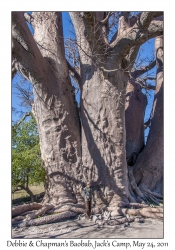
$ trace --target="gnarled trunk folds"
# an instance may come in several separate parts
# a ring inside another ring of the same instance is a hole
[[[40,137],[41,152],[44,163],[44,167],[47,173],[47,185],[46,194],[44,200],[55,204],[66,203],[77,203],[79,198],[75,195],[80,191],[77,188],[82,177],[81,170],[80,134],[80,130],[79,117],[74,94],[74,90],[69,78],[67,65],[65,60],[62,28],[61,13],[41,13],[34,13],[35,20],[37,20],[34,25],[35,29],[34,37],[43,56],[49,63],[53,70],[52,74],[44,77],[42,85],[46,90],[46,92],[40,96],[34,88],[34,108],[36,115]],[[38,22],[42,21],[42,25]],[[41,27],[43,30],[41,33]]]
[[[82,180],[81,167],[80,134],[80,127],[78,111],[75,99],[73,86],[71,85],[64,53],[61,13],[49,12],[34,12],[32,15],[32,24],[34,28],[34,39],[29,31],[26,39],[20,47],[32,44],[35,38],[35,48],[32,47],[32,55],[31,60],[27,64],[27,69],[33,70],[33,63],[39,59],[34,71],[38,71],[38,75],[32,72],[32,75],[25,71],[19,63],[19,68],[26,78],[28,78],[33,85],[34,101],[33,110],[37,121],[39,133],[41,153],[45,170],[47,174],[46,193],[44,198],[44,202],[49,202],[54,204],[71,203],[77,203],[79,198],[78,191],[80,193],[78,181]],[[24,30],[23,26],[27,30],[25,21],[21,13],[14,13],[14,33],[17,40],[21,41]],[[30,56],[30,46],[27,46],[28,52]],[[20,19],[20,25],[17,26],[18,19]],[[18,55],[14,48],[14,56]]]
[[[146,146],[143,151],[139,156],[135,166],[134,167],[134,174],[137,184],[141,189],[146,190],[148,189],[159,193],[163,193],[163,36],[155,38],[155,47],[157,63],[156,89],[155,92],[153,108],[152,113],[151,126]]]
[[[82,127],[82,160],[84,172],[86,179],[96,181],[94,182],[102,181],[103,185],[103,198],[106,199],[107,203],[112,202],[128,201],[128,188],[127,169],[125,149],[125,142],[126,138],[125,131],[125,88],[124,86],[127,80],[123,72],[119,71],[112,77],[108,79],[104,77],[103,72],[99,70],[94,70],[92,66],[92,71],[89,79],[85,81],[82,87],[81,109]]]
[[[125,115],[126,136],[126,158],[129,159],[129,157],[133,154],[131,153],[136,153],[137,157],[141,151],[144,147],[145,143],[144,142],[144,120],[145,110],[147,102],[147,100],[146,96],[142,93],[140,85],[138,84],[134,78],[131,78],[127,84],[126,93]],[[133,162],[133,166],[134,164],[136,162]]]
[[[137,145],[126,144],[125,119],[125,107],[126,87],[128,80],[128,72],[136,56],[139,46],[146,40],[162,33],[162,20],[151,21],[155,13],[141,15],[142,29],[140,29],[139,22],[135,21],[131,26],[126,19],[120,18],[127,24],[119,28],[119,33],[110,45],[107,39],[107,30],[104,23],[99,20],[105,18],[104,13],[80,12],[70,13],[75,30],[80,59],[81,117],[81,129],[73,88],[70,81],[64,50],[61,14],[56,12],[37,12],[32,14],[30,19],[35,31],[33,38],[29,31],[21,13],[14,13],[13,22],[13,33],[15,65],[22,74],[34,85],[34,104],[33,108],[38,125],[42,158],[44,167],[47,173],[46,192],[43,203],[53,203],[61,208],[63,204],[67,204],[69,213],[73,204],[78,203],[74,207],[82,205],[81,184],[88,180],[96,182],[101,181],[102,185],[100,197],[96,197],[96,201],[109,205],[114,208],[123,202],[127,203],[134,200],[130,191],[126,158],[126,148],[131,147],[138,152],[143,145],[142,122],[138,124],[140,134]],[[155,101],[155,108],[153,112],[152,127],[148,140],[150,147],[155,146],[155,139],[152,134],[157,138],[156,150],[163,147],[162,142],[162,98],[161,69],[157,76],[157,87]],[[139,165],[139,158],[134,168],[136,181],[140,186],[151,185],[151,190],[156,190],[156,186],[162,175],[162,165],[160,159],[155,157],[153,170],[158,181],[142,178],[146,172],[153,173],[150,169],[151,163],[143,168],[143,164]],[[137,112],[142,114],[145,104],[142,100]],[[157,157],[162,157],[160,149]],[[157,122],[161,123],[157,130]],[[56,216],[47,221],[55,220]],[[155,152],[152,148],[150,154]],[[148,32],[144,32],[144,26]],[[127,137],[132,140],[131,136]]]

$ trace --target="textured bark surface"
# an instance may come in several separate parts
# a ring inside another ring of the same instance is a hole
[[[53,70],[53,72],[49,74],[42,84],[44,90],[41,95],[35,91],[34,92],[35,97],[34,108],[36,114],[40,137],[40,141],[42,157],[47,174],[47,184],[46,195],[44,201],[54,203],[56,204],[69,202],[70,203],[77,203],[78,201],[76,196],[78,183],[82,177],[80,170],[80,131],[79,118],[75,101],[74,90],[70,82],[67,65],[65,59],[64,53],[61,14],[49,13],[38,13],[37,11],[34,15],[35,24],[34,22],[35,32],[34,37],[43,56],[50,64]]]
[[[125,130],[124,111],[125,93],[124,84],[127,80],[122,72],[118,72],[115,74],[116,80],[113,82],[108,79],[105,79],[101,71],[94,71],[91,78],[85,81],[82,88],[82,108],[81,112],[82,122],[82,160],[86,178],[89,180],[98,181],[102,181],[103,185],[103,198],[109,204],[115,195],[115,202],[127,201],[128,197],[128,188],[127,169],[125,153]]]
[[[12,217],[14,217],[23,213],[27,211],[30,211],[35,209],[39,209],[43,206],[40,204],[36,203],[32,203],[30,204],[24,204],[20,206],[18,206],[12,209]]]
[[[152,113],[151,126],[150,131],[148,137],[147,144],[143,151],[139,156],[135,166],[134,167],[134,174],[136,182],[139,187],[144,190],[148,189],[162,194],[163,190],[163,36],[155,38],[155,49],[157,62],[157,68],[156,87],[153,108]]]
[[[34,28],[34,38],[38,48],[36,47],[33,53],[40,58],[40,62],[35,69],[36,72],[38,69],[38,75],[30,77],[26,72],[20,71],[28,77],[34,88],[34,100],[33,111],[34,111],[38,126],[40,141],[40,145],[44,168],[45,168],[47,175],[46,186],[46,193],[44,199],[45,203],[49,202],[55,204],[70,202],[75,203],[79,202],[79,196],[75,196],[79,191],[78,186],[81,182],[82,177],[80,165],[81,158],[80,151],[80,129],[79,118],[73,88],[70,81],[69,75],[64,53],[62,25],[61,13],[49,12],[37,12],[33,14],[32,24]],[[20,13],[14,13],[14,24],[19,17],[23,26],[26,23]],[[22,35],[23,27],[18,26],[17,40],[20,40]],[[33,40],[32,34],[28,34],[29,39],[28,43]],[[44,72],[40,73],[45,65]],[[14,31],[16,31],[16,27],[15,25]]]
[[[46,190],[43,202],[44,206],[40,211],[29,216],[30,220],[23,224],[28,225],[49,223],[76,215],[83,212],[84,207],[81,192],[81,185],[88,180],[97,183],[101,181],[102,185],[99,191],[94,193],[96,202],[93,211],[103,211],[104,207],[109,205],[113,207],[129,205],[129,201],[139,201],[133,198],[129,181],[134,179],[132,171],[128,171],[126,159],[126,147],[139,152],[143,145],[143,117],[145,105],[145,99],[133,82],[127,85],[130,71],[138,52],[140,45],[149,39],[162,34],[163,30],[163,23],[161,18],[153,18],[162,14],[155,12],[144,12],[131,20],[128,12],[123,12],[119,20],[119,29],[109,43],[107,29],[108,31],[107,20],[111,14],[103,12],[70,12],[76,35],[76,41],[79,51],[80,69],[73,74],[78,80],[81,92],[80,111],[80,118],[78,112],[74,92],[69,76],[69,70],[74,71],[73,66],[67,63],[65,59],[61,13],[55,12],[35,12],[30,15],[24,15],[34,28],[34,37],[30,32],[22,14],[18,12],[12,12],[13,59],[13,67],[19,71],[33,84],[34,94],[34,102],[33,109],[38,125],[43,165],[46,171]],[[47,216],[45,221],[41,218],[37,219],[34,217],[46,210],[49,203],[60,213]],[[138,136],[133,144],[131,133],[135,133],[128,126],[128,122],[134,122],[135,129],[137,129]],[[139,197],[143,195],[133,180],[132,187]],[[136,114],[139,118],[136,125],[132,109],[133,105],[137,105]],[[142,171],[140,166],[135,176],[138,185]],[[126,146],[125,117],[126,114],[128,141]],[[130,104],[128,108],[125,103],[126,90]],[[159,101],[159,89],[157,89],[155,103]],[[156,103],[153,119],[157,120],[156,115]],[[130,115],[126,113],[130,108]],[[158,113],[162,110],[160,105]],[[154,130],[154,120],[152,120],[153,128]]]
[[[82,34],[86,33],[91,21],[92,25],[94,19],[90,19],[89,15],[82,18],[75,13],[70,13],[76,30],[77,41],[79,42],[81,50],[79,50],[81,63],[81,106],[82,134],[82,158],[83,170],[85,179],[96,182],[101,181],[103,186],[100,193],[96,196],[97,204],[104,203],[107,205],[111,202],[117,204],[123,201],[128,203],[129,194],[128,187],[127,166],[126,162],[125,145],[126,136],[125,133],[125,91],[128,78],[122,70],[119,70],[120,64],[115,63],[109,53],[108,57],[103,56],[99,57],[94,62],[92,48],[92,36],[83,37],[83,43],[82,40]],[[94,45],[96,50],[99,55],[105,45],[101,46],[97,44]],[[118,69],[111,72],[104,70],[104,67],[110,69],[114,68]],[[94,40],[97,39],[98,34],[95,34]],[[81,49],[86,52],[87,53],[82,53]]]
[[[140,85],[138,84],[134,78],[131,78],[127,84],[126,93],[125,115],[126,138],[126,158],[129,159],[129,158],[134,151],[137,155],[138,155],[144,147],[145,143],[144,142],[144,120],[145,110],[147,102],[147,100],[146,96],[142,93]],[[134,164],[136,162],[133,162],[133,166]]]

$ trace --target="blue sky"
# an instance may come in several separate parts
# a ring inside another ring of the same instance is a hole
[[[72,34],[68,31],[73,28],[72,27],[69,20],[70,20],[70,18],[68,12],[62,12],[63,20],[63,26],[64,38],[72,36],[70,35]],[[142,53],[144,57],[149,57],[150,53],[153,53],[154,47],[154,39],[152,39],[146,43],[142,46]],[[13,93],[17,91],[12,88],[12,107],[13,107],[17,110],[19,110],[25,112],[26,110],[26,108],[22,107],[20,104],[20,99]],[[147,95],[148,99],[148,103],[145,114],[145,121],[149,119],[153,101],[154,96],[153,91],[149,91],[149,94]],[[14,121],[20,118],[20,113],[14,113],[13,111],[12,116],[12,120]],[[13,83],[17,82],[21,80],[19,75],[16,75],[13,80]],[[78,94],[76,95],[76,99],[79,103],[80,96],[80,93],[78,91]],[[33,28],[29,25],[28,25],[32,33],[33,33]],[[147,136],[149,129],[148,128],[145,132],[146,137]],[[155,74],[155,67],[151,72],[154,74]]]

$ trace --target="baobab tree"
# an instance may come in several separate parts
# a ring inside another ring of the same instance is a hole
[[[146,147],[139,156],[134,168],[134,173],[137,185],[149,196],[149,194],[153,196],[154,203],[158,203],[155,198],[162,198],[163,192],[163,38],[164,37],[160,36],[155,38],[155,49],[157,70],[156,75],[156,86],[152,111],[151,118],[151,125]]]
[[[39,132],[41,153],[44,167],[47,174],[47,187],[40,214],[51,208],[56,208],[61,214],[48,216],[44,222],[51,222],[59,218],[70,217],[82,212],[84,207],[81,189],[83,182],[88,180],[96,183],[101,182],[102,184],[99,190],[95,192],[96,206],[93,212],[99,212],[108,207],[108,211],[116,211],[118,207],[129,206],[131,202],[145,202],[145,195],[139,187],[142,165],[136,166],[137,171],[129,171],[129,178],[126,156],[125,104],[126,88],[131,77],[131,71],[141,45],[148,40],[163,34],[163,27],[162,12],[143,12],[133,16],[130,12],[124,12],[118,13],[118,24],[115,33],[111,36],[110,22],[111,18],[115,18],[115,12],[69,12],[75,32],[79,62],[74,64],[67,61],[65,55],[61,12],[35,12],[31,14],[16,12],[12,12],[12,56],[13,62],[12,66],[13,76],[17,70],[33,85],[34,100],[33,107],[33,112],[36,118]],[[80,105],[79,111],[75,99],[74,89],[70,80],[69,72],[76,78],[81,92]],[[32,35],[27,25],[26,21],[30,23],[34,29],[34,35]],[[31,223],[30,219],[37,217],[38,213],[28,217],[27,226]],[[36,224],[43,223],[40,219],[31,221]],[[21,213],[14,210],[15,215]]]

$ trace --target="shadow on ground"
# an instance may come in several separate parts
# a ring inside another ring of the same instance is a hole
[[[157,238],[163,238],[163,221],[159,220],[145,219],[145,223],[133,222],[128,226],[123,225],[98,227],[99,226],[92,221],[85,220],[71,219],[73,220],[68,220],[57,223],[50,224],[38,226],[19,228],[12,228],[12,238],[14,239],[27,238],[31,239],[44,238],[50,238],[71,239],[69,238],[76,239],[80,239],[87,238],[85,239],[98,238],[104,239],[108,238],[134,238],[132,239],[139,238]]]

